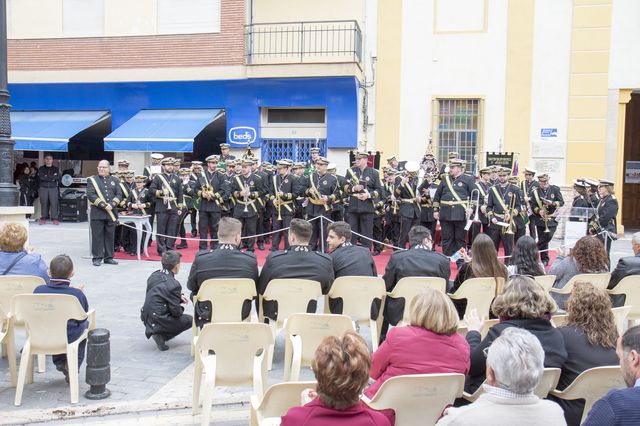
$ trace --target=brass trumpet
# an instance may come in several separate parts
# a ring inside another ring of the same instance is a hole
[[[546,207],[546,206],[543,205],[541,209],[541,216],[543,220],[544,224],[544,233],[549,233],[550,231],[548,227],[549,215],[549,213]]]
[[[510,218],[507,226],[503,228],[503,233],[507,235],[512,235],[515,233],[513,229],[515,228],[515,221],[513,211],[515,210],[515,206],[516,198],[515,194],[512,194],[509,205],[509,211],[508,211]]]
[[[247,193],[243,196],[244,206],[244,213],[248,213],[248,200],[249,194],[248,196],[250,189],[249,187],[245,182],[244,187],[244,192]]]

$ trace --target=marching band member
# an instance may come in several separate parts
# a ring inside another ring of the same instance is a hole
[[[305,192],[309,205],[309,219],[319,217],[330,218],[333,207],[333,202],[338,198],[337,185],[337,178],[327,172],[328,161],[323,157],[318,157],[315,164],[316,170],[308,177],[309,185]],[[312,222],[312,233],[310,245],[313,250],[320,250],[323,245],[321,239],[326,239],[327,234],[326,229],[329,222],[323,219],[319,219]]]
[[[189,211],[190,216],[191,232],[191,237],[194,238],[198,235],[197,218],[198,213],[198,209],[192,201]],[[202,166],[202,161],[191,161],[191,172],[189,176],[190,180],[195,183],[197,181],[198,177],[203,171]],[[191,200],[195,202],[195,198]]]
[[[405,166],[407,162],[408,161],[398,161],[396,157],[392,156],[387,158],[387,163],[389,167],[394,169],[400,172],[405,170]]]
[[[232,160],[236,160],[235,156],[230,154],[230,145],[226,143],[221,143],[220,146],[221,153],[219,159],[220,167],[221,167],[226,170],[229,162]]]
[[[528,218],[527,208],[523,191],[520,187],[520,183],[517,176],[511,176],[509,179],[509,183],[516,187],[518,191],[521,203],[520,208],[520,213],[513,217],[515,229],[514,230],[515,234],[514,235],[513,247],[515,247],[518,241],[522,236],[526,235],[526,229]]]
[[[259,180],[259,184],[262,188],[260,192],[262,196],[257,200],[258,216],[256,226],[256,234],[260,235],[256,239],[258,250],[264,250],[265,241],[269,236],[262,235],[269,229],[264,227],[265,222],[264,217],[266,213],[266,198],[268,191],[268,177],[267,173],[259,170],[257,160],[252,156],[250,157],[254,160],[251,167],[252,169],[252,173],[257,176]]]
[[[615,196],[614,187],[614,182],[607,180],[600,180],[598,187],[598,193],[600,200],[598,204],[595,218],[591,223],[590,232],[598,237],[604,243],[608,256],[611,248],[612,239],[617,239],[617,216],[619,208],[618,202]]]
[[[405,163],[406,170],[394,186],[394,193],[396,200],[399,204],[400,224],[400,233],[398,241],[398,247],[405,249],[408,242],[408,234],[411,228],[419,223],[421,216],[421,209],[420,205],[421,199],[418,192],[418,175],[419,165],[415,162],[409,161]]]
[[[536,216],[536,229],[538,237],[538,241],[537,245],[540,253],[541,260],[546,267],[549,261],[548,246],[557,228],[558,223],[555,219],[554,213],[556,213],[558,208],[564,206],[564,201],[559,186],[549,184],[549,175],[543,174],[538,177],[539,187],[532,190],[532,203],[533,211]]]
[[[436,184],[433,182],[434,176],[427,171],[423,177],[423,181],[418,188],[418,192],[420,199],[421,212],[420,225],[428,229],[433,240],[435,240],[437,225],[437,221],[434,217],[434,209],[433,200],[431,196],[431,189]],[[432,250],[435,250],[435,242],[432,246]],[[432,154],[428,153],[424,156],[431,155],[432,157]]]
[[[272,226],[274,232],[270,251],[278,251],[279,249],[281,234],[280,230],[284,228],[288,228],[294,213],[294,201],[295,197],[294,188],[294,182],[288,172],[290,163],[288,160],[281,160],[277,162],[277,173],[269,179],[268,186],[268,197],[273,206],[271,213]],[[284,249],[289,250],[288,231],[285,229],[282,233],[284,236]]]
[[[527,212],[529,221],[528,225],[529,233],[532,238],[536,239],[536,233],[535,216],[532,209],[532,192],[534,189],[539,187],[539,182],[535,180],[536,170],[525,166],[524,175],[525,179],[519,184],[520,188],[524,194],[527,208]]]
[[[158,255],[162,256],[166,250],[175,250],[175,238],[177,235],[180,216],[180,211],[182,208],[182,185],[179,179],[173,172],[173,158],[168,157],[161,160],[162,172],[155,175],[149,188],[149,193],[153,195],[155,199],[155,210],[157,217],[157,235],[156,244]]]
[[[304,163],[300,162],[293,163],[291,177],[293,180],[293,190],[296,197],[294,205],[295,205],[294,216],[296,218],[306,218],[306,207],[308,203],[304,195],[309,185],[308,177],[304,175]]]
[[[516,230],[515,221],[515,217],[520,213],[522,202],[518,187],[509,183],[508,179],[511,172],[509,168],[503,167],[498,173],[498,184],[491,187],[488,194],[486,212],[488,218],[490,223],[488,235],[492,240],[497,251],[501,241],[504,248],[505,256],[510,256],[513,250],[514,236]]]
[[[135,183],[133,188],[129,192],[129,196],[126,202],[128,209],[135,215],[147,215],[148,211],[152,204],[149,196],[148,189],[146,186],[147,177],[143,175],[135,175],[134,177]],[[134,256],[137,252],[137,246],[145,241],[147,231],[143,230],[141,241],[137,241],[137,232],[131,230],[130,235],[130,248],[129,255]]]
[[[311,157],[305,164],[304,174],[305,176],[309,176],[314,172],[316,171],[317,165],[317,161],[320,157],[320,148],[318,147],[314,147],[310,148]]]
[[[256,235],[258,215],[258,201],[263,195],[263,185],[259,176],[255,175],[252,171],[253,159],[247,157],[241,161],[242,173],[233,177],[231,181],[231,193],[235,201],[233,212],[233,217],[239,220],[242,224],[243,237]],[[255,251],[255,237],[245,239],[244,244],[249,252]]]
[[[206,158],[207,168],[200,174],[195,182],[195,194],[199,203],[198,209],[199,215],[198,231],[200,235],[199,250],[205,250],[209,247],[214,250],[218,245],[216,241],[210,241],[208,245],[207,239],[213,240],[217,239],[217,228],[221,217],[222,209],[229,197],[229,185],[223,174],[218,171],[218,165],[219,161],[217,155],[211,155]]]
[[[344,195],[343,189],[347,182],[343,175],[337,175],[337,169],[335,163],[329,163],[327,170],[331,175],[335,176],[337,180],[337,184],[336,193],[338,197],[334,202],[333,206],[333,210],[331,215],[331,219],[335,222],[339,221],[343,221],[345,217],[345,206],[343,201]]]
[[[191,170],[188,168],[180,168],[178,171],[182,186],[183,198],[182,205],[183,207],[180,212],[178,231],[178,235],[180,239],[175,249],[180,249],[189,248],[186,239],[186,231],[184,223],[186,219],[190,214],[190,211],[194,209],[193,204],[196,193],[195,188],[197,183],[190,179]]]
[[[472,219],[474,220],[467,234],[467,251],[470,252],[473,242],[478,235],[483,232],[487,234],[490,226],[489,221],[486,215],[486,206],[490,189],[493,185],[490,184],[489,180],[492,168],[486,167],[479,170],[479,179],[476,184],[479,194],[478,200],[480,207],[477,209],[478,213],[478,218],[475,218],[475,211]]]

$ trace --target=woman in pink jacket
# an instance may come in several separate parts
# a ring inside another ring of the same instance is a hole
[[[377,380],[364,392],[367,397],[372,398],[385,380],[395,376],[417,374],[456,373],[467,374],[470,366],[470,349],[466,339],[457,333],[458,323],[458,314],[450,299],[443,293],[432,289],[428,289],[411,300],[410,313],[411,325],[391,329],[388,333],[385,341],[372,356],[371,377]]]

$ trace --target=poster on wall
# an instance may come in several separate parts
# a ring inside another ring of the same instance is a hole
[[[509,168],[509,169],[513,169],[514,156],[514,152],[486,152],[486,166],[492,166],[496,165]]]
[[[625,178],[624,183],[631,183],[635,184],[640,183],[640,161],[626,161],[625,170]]]

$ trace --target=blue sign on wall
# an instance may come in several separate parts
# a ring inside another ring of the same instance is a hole
[[[257,134],[256,129],[248,126],[237,126],[239,127],[234,127],[229,130],[228,139],[230,143],[241,145],[250,145],[256,141]]]
[[[556,128],[541,128],[541,130],[540,134],[541,138],[557,138],[557,133],[558,129]]]
[[[58,110],[109,110],[112,115],[112,127],[116,129],[142,109],[221,108],[226,109],[227,135],[232,128],[243,127],[260,128],[260,108],[266,107],[307,108],[327,108],[327,146],[333,148],[355,148],[357,144],[358,114],[358,83],[355,77],[327,77],[323,78],[277,78],[203,81],[75,83],[53,83],[9,84],[13,110],[37,111]],[[251,147],[258,147],[260,137],[258,129]],[[239,146],[247,144],[239,141],[228,141],[233,145]]]

